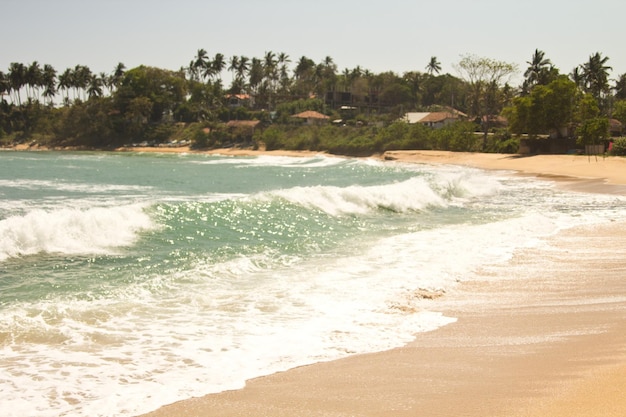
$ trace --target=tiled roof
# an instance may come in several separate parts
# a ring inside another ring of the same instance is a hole
[[[443,121],[447,119],[456,119],[459,117],[458,116],[448,112],[432,112],[428,114],[418,122],[423,123],[429,122],[434,123]]]
[[[434,123],[441,122],[448,119],[457,119],[460,117],[454,113],[448,112],[411,112],[405,114],[405,120],[409,123]]]
[[[292,117],[310,119],[329,119],[329,116],[327,116],[318,112],[314,111],[306,111],[299,113],[292,116]]]

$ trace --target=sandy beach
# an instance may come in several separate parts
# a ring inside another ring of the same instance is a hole
[[[512,278],[489,282],[464,283],[459,294],[449,294],[444,313],[459,320],[435,331],[416,335],[416,340],[403,348],[307,366],[249,381],[244,389],[205,396],[166,406],[146,416],[460,416],[518,416],[522,417],[595,416],[626,416],[626,278],[626,223],[620,218],[614,224],[590,229],[572,229],[552,238],[548,250],[522,250],[505,265],[490,268],[484,275]],[[487,169],[506,170],[556,181],[575,190],[607,193],[626,194],[626,159],[562,155],[528,156],[417,151],[386,152],[381,158],[403,162],[458,164]],[[478,306],[465,296],[479,293],[494,301]],[[220,150],[220,154],[241,154],[237,151]]]
[[[520,250],[506,264],[486,266],[481,274],[486,280],[463,282],[457,290],[437,300],[436,310],[459,320],[432,332],[417,334],[413,342],[402,348],[306,366],[248,381],[245,388],[182,401],[145,415],[150,417],[217,416],[308,416],[492,416],[523,417],[626,416],[626,219],[616,219],[611,225],[571,229],[550,238],[546,247]],[[541,155],[533,156],[457,153],[433,151],[393,151],[377,157],[385,160],[412,163],[465,165],[485,169],[502,170],[552,181],[571,190],[626,195],[626,158],[573,155]],[[256,155],[303,156],[311,153],[282,151],[268,152],[220,148],[209,153],[228,155]],[[194,152],[186,148],[131,148],[124,151],[163,152]],[[475,297],[489,301],[477,304]]]

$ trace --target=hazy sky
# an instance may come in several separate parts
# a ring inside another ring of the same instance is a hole
[[[110,73],[119,61],[131,68],[141,64],[176,70],[190,62],[201,47],[211,56],[221,52],[227,59],[233,55],[262,58],[267,51],[288,53],[293,64],[303,55],[319,63],[329,55],[341,71],[358,65],[375,73],[390,70],[400,74],[410,70],[423,71],[431,56],[437,56],[443,71],[457,76],[454,66],[466,53],[518,64],[520,80],[535,49],[540,49],[565,74],[586,61],[595,51],[609,57],[608,65],[613,66],[612,79],[626,72],[626,2],[622,0],[524,0],[444,0],[438,1],[306,0],[176,0],[0,0],[0,70],[6,72],[11,62],[50,64],[60,72],[77,64],[86,65],[94,72]]]

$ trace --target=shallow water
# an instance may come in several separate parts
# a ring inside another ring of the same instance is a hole
[[[0,400],[9,416],[108,416],[135,415],[181,399],[243,386],[246,379],[309,363],[400,346],[412,340],[416,333],[440,327],[456,319],[437,312],[437,300],[424,301],[416,290],[454,291],[458,283],[475,279],[484,266],[506,261],[520,247],[540,247],[544,239],[565,228],[624,217],[626,207],[623,197],[563,192],[547,182],[462,167],[424,165],[323,157],[227,157],[202,155],[0,152]]]

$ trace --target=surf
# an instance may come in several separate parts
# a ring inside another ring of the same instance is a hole
[[[132,245],[138,238],[141,232],[153,229],[157,226],[146,213],[144,204],[134,204],[116,207],[94,207],[86,209],[64,208],[53,210],[34,209],[23,215],[16,215],[0,220],[0,261],[10,258],[27,256],[42,253],[70,255],[75,254],[114,254],[116,249]]]

